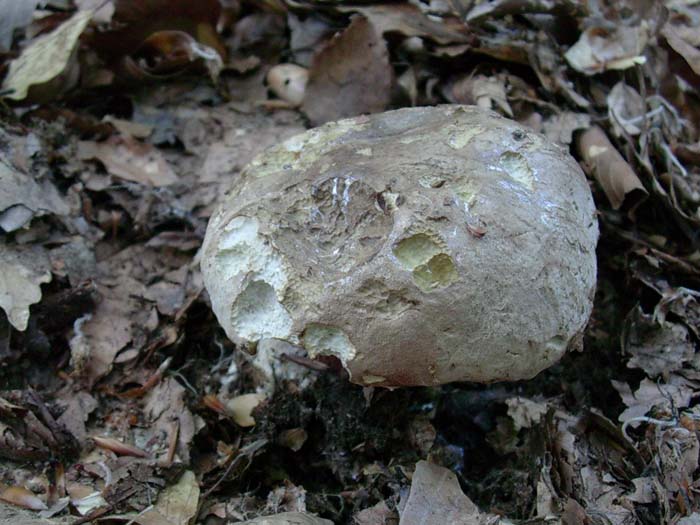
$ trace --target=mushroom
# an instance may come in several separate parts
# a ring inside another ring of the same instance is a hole
[[[578,347],[592,308],[596,276],[595,249],[599,231],[589,186],[578,164],[565,150],[526,128],[495,113],[470,106],[447,105],[404,109],[332,122],[292,138],[258,156],[245,169],[210,220],[201,254],[203,276],[215,315],[231,341],[251,346],[269,339],[303,347],[311,358],[330,355],[339,359],[354,383],[371,386],[433,385],[456,381],[489,382],[530,378],[557,361],[569,348]]]

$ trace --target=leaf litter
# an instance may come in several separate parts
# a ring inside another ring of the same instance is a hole
[[[299,0],[173,2],[117,0],[9,3],[0,23],[0,364],[0,521],[35,523],[137,523],[146,525],[206,523],[353,524],[360,525],[472,523],[657,524],[691,525],[700,522],[699,474],[700,200],[700,9],[694,2],[634,2],[448,1],[345,4]],[[401,107],[443,103],[475,104],[522,122],[571,151],[589,177],[601,224],[598,289],[583,348],[529,382],[491,385],[460,384],[391,392],[353,387],[332,363],[311,362],[293,346],[262,345],[253,356],[227,341],[212,316],[197,264],[197,252],[213,205],[256,153],[307,128],[330,120]]]

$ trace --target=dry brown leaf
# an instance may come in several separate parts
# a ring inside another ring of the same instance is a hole
[[[679,29],[674,26],[668,21],[662,29],[661,33],[665,38],[670,47],[684,59],[696,75],[700,75],[700,50],[694,45],[681,35]],[[697,35],[698,31],[698,27],[694,27],[691,34]]]
[[[314,58],[309,73],[309,78],[302,108],[315,126],[329,121],[362,114],[379,112],[385,109],[390,100],[390,94],[393,70],[390,64],[386,44],[369,20],[358,15],[343,32],[333,37],[328,43]]]
[[[590,75],[609,70],[620,70],[629,68],[646,62],[643,52],[647,44],[649,36],[649,31],[645,24],[637,27],[619,26],[610,31],[600,27],[592,27],[583,32],[579,39],[565,54],[565,58],[574,69],[585,74]]]
[[[667,490],[675,492],[684,489],[693,478],[693,474],[698,470],[700,446],[696,432],[680,427],[666,429],[660,433],[658,445],[658,459],[663,476],[662,481],[663,485]]]
[[[590,125],[590,115],[583,113],[575,113],[567,111],[553,115],[545,120],[543,124],[543,132],[551,141],[567,146],[572,142],[574,132],[581,129],[587,129]]]
[[[198,42],[217,51],[221,58],[226,56],[225,47],[216,32],[215,27],[222,7],[218,0],[201,0],[194,2],[187,0],[113,0],[115,11],[112,17],[112,27],[108,30],[91,35],[91,44],[108,62],[136,52],[147,38],[158,31],[183,31],[190,35]]]
[[[62,414],[58,419],[58,423],[62,425],[82,444],[87,437],[87,434],[85,425],[90,415],[98,406],[97,400],[88,393],[84,391],[74,392],[67,390],[62,393],[57,401],[61,405],[65,407]]]
[[[409,497],[405,507],[400,514],[400,525],[422,525],[431,524],[472,525],[483,523],[489,516],[481,512],[478,508],[462,491],[456,476],[451,470],[425,461],[418,461],[412,480]]]
[[[657,384],[649,379],[643,379],[634,394],[628,384],[620,381],[612,380],[611,382],[628,408],[619,415],[618,420],[623,423],[629,423],[633,426],[637,426],[641,422],[640,418],[644,416],[654,408],[658,411],[670,413],[672,409],[681,409],[687,407],[693,394],[693,389],[687,382],[679,376],[672,375],[668,384]]]
[[[629,328],[624,341],[624,350],[631,355],[627,367],[643,369],[650,378],[682,369],[685,362],[689,361],[695,356],[695,345],[686,326],[668,321],[656,321],[652,315],[646,315],[639,306],[633,312],[629,321]]]
[[[629,500],[639,503],[648,504],[654,502],[656,498],[653,481],[652,477],[639,477],[631,480],[635,488],[633,493],[626,496]]]
[[[44,181],[37,182],[34,178],[16,169],[0,158],[0,229],[6,232],[14,231],[28,224],[33,217],[51,213],[58,215],[67,215],[70,211],[69,207],[53,185]]]
[[[71,363],[75,374],[84,378],[89,387],[111,370],[114,359],[119,351],[125,347],[133,338],[133,330],[131,316],[134,310],[139,308],[138,301],[128,295],[128,287],[123,287],[124,295],[117,291],[103,287],[99,289],[103,297],[95,312],[76,321],[74,328],[74,334],[69,343],[71,350]]]
[[[383,500],[371,507],[358,512],[354,517],[354,525],[387,525],[395,522],[396,512],[389,509],[385,501]]]
[[[513,113],[507,99],[505,83],[504,77],[499,75],[489,77],[482,75],[465,76],[454,82],[450,87],[445,97],[451,102],[461,104],[470,104],[477,105],[485,109],[498,109],[507,116],[512,117]]]
[[[307,431],[302,428],[293,428],[282,431],[277,438],[279,444],[288,448],[295,452],[299,451],[302,448],[308,437]]]
[[[633,88],[622,82],[618,82],[612,89],[607,98],[608,111],[609,119],[616,136],[623,136],[625,133],[632,136],[636,136],[640,133],[645,109],[645,104],[638,92]]]
[[[195,475],[192,471],[187,470],[174,485],[169,486],[160,494],[154,507],[138,514],[131,514],[118,517],[140,525],[189,525],[193,521],[198,509],[200,490]]]
[[[304,67],[308,67],[311,63],[313,55],[313,51],[328,35],[334,33],[328,22],[313,16],[307,16],[304,20],[292,13],[288,13],[287,22],[289,27],[290,37],[290,50],[293,55],[293,61],[298,64]]]
[[[485,20],[497,18],[509,15],[513,15],[529,13],[536,14],[555,14],[563,11],[569,16],[579,15],[584,14],[585,4],[571,0],[492,0],[481,2],[470,9],[466,16],[466,20],[471,23],[478,23]]]
[[[9,321],[15,329],[22,331],[26,330],[30,314],[29,307],[42,299],[41,284],[50,282],[52,277],[50,270],[50,262],[46,251],[40,246],[30,246],[24,247],[7,245],[0,239],[0,306],[5,312]]]
[[[450,28],[445,24],[436,21],[426,16],[417,5],[406,4],[382,4],[363,6],[337,6],[338,11],[345,12],[356,12],[366,17],[372,24],[378,33],[382,34],[395,32],[407,37],[424,37],[442,45],[468,42],[467,36]]]
[[[577,145],[578,151],[585,164],[602,188],[612,207],[617,210],[624,204],[628,204],[631,210],[637,206],[648,193],[634,171],[609,141],[604,131],[599,126],[593,126],[578,136]]]
[[[8,73],[2,85],[3,89],[11,90],[8,98],[15,100],[21,100],[27,97],[28,91],[31,86],[42,84],[50,81],[64,72],[76,47],[79,38],[92,16],[92,11],[80,11],[49,34],[38,37],[25,48],[20,56],[11,62]]]
[[[0,500],[26,509],[35,510],[45,510],[49,507],[43,501],[32,492],[25,488],[20,486],[14,486],[5,489],[0,494]]]
[[[317,517],[311,514],[296,512],[287,512],[268,516],[259,517],[252,520],[239,522],[239,525],[333,525],[332,521]]]
[[[186,464],[190,459],[190,446],[196,430],[195,421],[185,402],[186,391],[173,377],[165,377],[155,387],[146,394],[143,411],[148,420],[154,436],[161,438],[163,443],[174,442],[175,448],[172,453],[177,454],[177,458]],[[166,460],[175,459],[166,456]]]
[[[127,456],[143,458],[148,457],[148,454],[144,451],[132,445],[125,443],[113,438],[97,436],[93,436],[92,439],[97,447],[113,452],[118,456]]]
[[[162,154],[154,146],[139,141],[131,137],[114,136],[104,142],[80,141],[78,145],[78,156],[82,159],[98,159],[111,174],[126,180],[150,186],[165,186],[177,182],[177,177]]]

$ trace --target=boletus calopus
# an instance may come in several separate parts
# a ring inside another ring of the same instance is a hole
[[[515,122],[472,106],[440,106],[406,109],[338,121],[308,131],[264,152],[246,167],[209,222],[201,257],[204,280],[214,311],[230,340],[249,346],[271,337],[304,347],[312,359],[322,355],[337,356],[356,384],[378,386],[430,385],[458,381],[488,382],[529,378],[556,362],[569,348],[578,345],[590,314],[595,285],[598,227],[589,186],[577,162],[560,147]]]

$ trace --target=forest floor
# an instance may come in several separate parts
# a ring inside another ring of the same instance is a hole
[[[107,0],[7,1],[0,20],[0,351],[0,524],[135,523],[142,525],[222,524],[291,511],[272,523],[399,524],[482,523],[699,525],[700,335],[700,3],[691,0],[598,2],[519,0],[441,0],[359,4],[298,0]],[[264,390],[254,358],[228,341],[212,313],[196,259],[210,214],[242,168],[266,147],[330,120],[402,107],[442,103],[477,104],[519,121],[569,149],[589,177],[600,224],[597,294],[582,349],[529,381],[485,385],[461,383],[429,388],[363,389],[336,371],[277,359],[276,366],[304,369],[306,381],[283,380]]]

